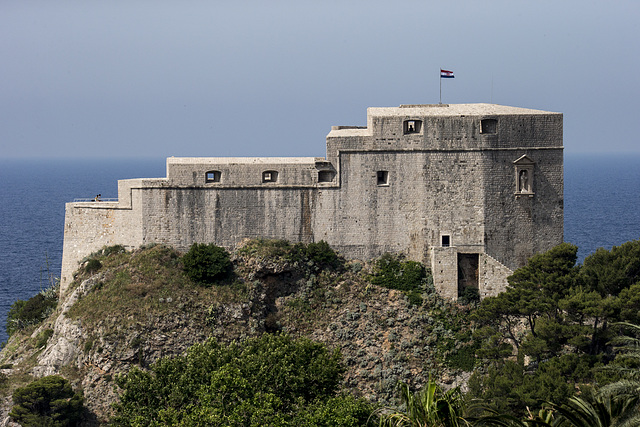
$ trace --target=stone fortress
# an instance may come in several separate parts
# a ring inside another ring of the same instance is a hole
[[[367,109],[367,126],[333,126],[326,139],[326,158],[167,158],[167,178],[119,180],[117,202],[75,202],[66,204],[61,285],[63,292],[82,258],[106,245],[121,244],[130,249],[152,243],[164,243],[185,251],[194,243],[213,243],[231,249],[244,239],[261,237],[301,242],[325,241],[347,258],[367,260],[387,252],[403,254],[432,268],[435,286],[442,295],[455,299],[465,287],[476,287],[482,297],[497,294],[506,287],[506,277],[536,254],[563,242],[563,114],[490,104],[433,104]]]

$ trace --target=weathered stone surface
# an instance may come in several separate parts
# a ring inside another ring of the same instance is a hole
[[[230,249],[243,239],[261,237],[307,242],[324,240],[348,258],[369,259],[385,252],[402,253],[433,268],[437,288],[445,295],[455,299],[461,286],[476,286],[482,296],[494,295],[504,289],[506,274],[525,263],[528,258],[563,242],[563,173],[562,114],[488,104],[464,104],[456,105],[411,105],[394,108],[368,108],[366,127],[334,126],[326,138],[327,158],[168,158],[166,178],[119,181],[119,202],[67,203],[62,272],[62,289],[68,285],[80,259],[105,245],[121,244],[131,249],[149,243],[164,243],[184,250],[194,243],[215,243]],[[478,256],[473,281],[459,276],[458,254]]]

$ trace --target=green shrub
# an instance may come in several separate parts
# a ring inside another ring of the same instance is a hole
[[[477,347],[476,345],[465,345],[462,346],[447,357],[447,362],[449,366],[455,369],[460,369],[464,371],[469,372],[473,370],[476,361],[475,354]]]
[[[102,255],[104,256],[108,256],[112,254],[118,254],[126,252],[125,246],[121,245],[114,245],[112,246],[104,247],[102,250]]]
[[[87,262],[84,269],[86,273],[93,273],[97,271],[102,267],[102,264],[98,259],[92,258],[87,261]]]
[[[421,306],[423,303],[423,299],[421,293],[417,291],[413,290],[412,291],[408,291],[406,294],[410,305],[417,306]]]
[[[48,341],[51,336],[53,335],[54,331],[53,329],[45,329],[45,330],[39,333],[36,337],[35,347],[38,348],[44,347]]]
[[[16,389],[12,396],[14,405],[9,414],[13,420],[24,427],[57,426],[76,426],[81,419],[83,411],[83,398],[81,394],[73,392],[72,388],[67,380],[59,376],[47,376],[32,382],[24,387]]]
[[[313,261],[316,265],[321,266],[335,268],[339,267],[340,263],[340,258],[338,255],[330,246],[326,241],[322,240],[318,243],[313,242],[306,245],[302,243],[296,244],[294,248],[299,257],[306,261]]]
[[[371,279],[371,283],[390,289],[402,290],[406,292],[415,291],[419,292],[423,290],[426,283],[427,274],[425,268],[421,263],[413,261],[403,261],[401,257],[387,253],[382,256],[375,264],[376,271]]]
[[[57,305],[57,292],[41,292],[27,300],[18,300],[13,303],[7,315],[6,330],[8,335],[11,336],[17,331],[31,325],[38,324],[52,313],[55,309]]]
[[[229,254],[225,249],[212,244],[199,244],[197,243],[192,245],[190,249],[182,258],[185,273],[195,282],[205,285],[210,285],[225,277],[230,273],[232,266]]]
[[[478,288],[472,287],[466,287],[462,289],[458,298],[458,302],[462,304],[472,304],[480,302],[480,296]]]
[[[81,261],[85,262],[93,258],[105,257],[114,254],[126,253],[126,248],[122,245],[114,245],[112,246],[105,246],[98,250],[90,254]]]

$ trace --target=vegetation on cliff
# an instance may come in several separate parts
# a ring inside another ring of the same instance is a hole
[[[7,316],[6,327],[7,334],[10,336],[16,332],[40,323],[48,317],[55,309],[57,305],[59,288],[56,283],[52,286],[47,288],[27,300],[16,300],[11,306]]]
[[[523,267],[510,276],[508,290],[497,296],[483,300],[474,316],[478,324],[473,338],[481,342],[477,356],[482,362],[470,380],[470,396],[492,402],[498,410],[516,415],[523,414],[529,409],[540,408],[543,402],[554,402],[558,405],[569,404],[573,395],[589,396],[595,394],[598,388],[621,378],[620,370],[611,369],[623,362],[615,356],[620,352],[612,344],[613,339],[625,332],[619,322],[638,322],[640,313],[640,241],[632,241],[608,251],[602,249],[586,258],[582,266],[576,264],[577,247],[565,243],[543,254],[536,255]]]
[[[84,411],[82,394],[73,391],[71,386],[67,380],[59,376],[54,375],[38,379],[23,387],[16,389],[13,394],[14,405],[9,414],[14,421],[25,427],[34,427],[53,426],[57,427],[74,426],[80,422]]]
[[[216,425],[260,426],[264,425],[293,426],[352,426],[365,425],[372,411],[371,404],[347,394],[338,394],[345,370],[339,351],[329,351],[325,345],[304,338],[294,339],[282,334],[263,334],[262,336],[224,345],[212,340],[192,346],[184,356],[162,359],[152,365],[148,371],[134,368],[126,374],[118,377],[116,383],[123,391],[112,422],[116,426]]]
[[[637,340],[638,332],[619,322],[640,323],[640,241],[628,242],[609,251],[600,250],[576,266],[576,247],[566,243],[535,257],[510,277],[508,291],[478,303],[444,301],[434,291],[429,269],[398,256],[386,255],[370,262],[345,261],[324,242],[307,245],[261,239],[249,241],[229,255],[216,249],[215,262],[227,265],[215,279],[206,281],[191,277],[183,254],[165,246],[151,246],[128,252],[121,247],[106,248],[85,259],[71,286],[51,315],[15,330],[0,359],[0,390],[6,398],[35,378],[61,373],[77,391],[82,391],[90,415],[85,422],[97,424],[102,422],[151,419],[183,423],[184,407],[215,424],[250,423],[263,417],[273,417],[274,424],[322,425],[322,419],[343,420],[345,426],[361,423],[363,413],[379,407],[396,407],[383,413],[400,414],[408,407],[397,407],[398,384],[406,384],[403,396],[417,405],[437,383],[447,391],[462,385],[466,402],[451,401],[447,396],[460,395],[438,391],[437,397],[461,413],[457,422],[491,425],[570,425],[570,415],[583,411],[618,422],[638,410],[638,399],[633,396],[640,365],[630,344],[618,346],[614,339],[624,333]],[[257,382],[251,363],[235,364],[248,356],[259,365],[285,368],[280,378],[291,376],[291,384],[306,377],[301,368],[333,380],[326,393],[312,396],[273,388],[272,380]],[[200,362],[208,363],[203,384],[190,374]],[[322,364],[305,359],[303,348],[316,348]],[[194,268],[212,261],[199,256]],[[298,354],[294,361],[284,354]]]

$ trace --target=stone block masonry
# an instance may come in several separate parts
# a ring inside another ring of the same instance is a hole
[[[271,238],[302,242],[325,241],[348,258],[370,259],[386,252],[401,253],[432,268],[436,287],[446,297],[455,298],[466,288],[476,288],[482,297],[496,294],[506,287],[506,277],[533,255],[563,242],[563,169],[562,114],[489,104],[436,105],[368,108],[366,127],[334,126],[326,138],[327,158],[167,158],[167,178],[126,180],[119,181],[119,202],[68,203],[66,209],[61,288],[67,287],[82,258],[106,245],[120,244],[132,248],[151,243],[164,243],[185,251],[194,243],[213,243],[232,249],[245,238]]]

